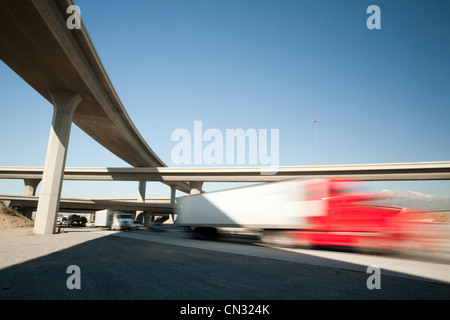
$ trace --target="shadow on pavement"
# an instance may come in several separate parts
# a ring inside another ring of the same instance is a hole
[[[229,253],[140,240],[111,234],[5,268],[0,270],[0,300],[45,299],[134,300],[268,300],[326,299],[450,299],[450,286],[429,282],[381,275],[381,290],[369,290],[366,284],[369,274],[362,269],[358,271],[344,270],[349,269],[357,270],[362,266],[351,266],[341,260],[335,263],[343,268],[334,268],[244,255],[247,245],[242,244],[242,254]],[[67,268],[73,264],[80,268],[80,279],[81,289],[68,289],[66,283],[71,274],[67,273]],[[55,241],[61,241],[66,234],[51,235]],[[21,243],[15,243],[16,249],[21,251]],[[275,254],[280,249],[267,248]],[[312,258],[304,255],[305,262]],[[134,232],[136,236],[146,231]],[[208,246],[208,241],[201,245]],[[292,253],[299,257],[300,253]],[[314,259],[329,259],[314,257]]]

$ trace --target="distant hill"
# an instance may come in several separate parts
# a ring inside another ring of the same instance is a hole
[[[444,197],[424,194],[419,192],[411,191],[397,192],[389,190],[383,190],[381,193],[381,198],[376,202],[380,202],[383,204],[387,204],[395,206],[412,208],[427,211],[450,211],[450,197]]]

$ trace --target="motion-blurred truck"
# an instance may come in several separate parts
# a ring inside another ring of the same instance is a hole
[[[132,230],[134,227],[134,218],[132,214],[127,213],[115,210],[105,209],[106,210],[95,211],[95,227],[109,228],[112,230]]]
[[[371,201],[376,195],[361,192],[357,181],[338,179],[321,179],[303,180],[293,179],[279,182],[265,183],[257,185],[185,196],[178,199],[177,225],[187,227],[199,238],[215,237],[221,228],[243,228],[257,231],[263,241],[285,244],[303,244],[317,246],[338,246],[392,248],[409,239],[408,232],[411,226],[401,218],[402,208],[376,205]]]

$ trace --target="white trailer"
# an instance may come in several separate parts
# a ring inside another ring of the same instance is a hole
[[[179,198],[176,225],[189,227],[197,238],[216,238],[218,229],[231,227],[256,232],[264,242],[283,244],[322,245],[361,247],[372,248],[394,248],[421,242],[414,240],[420,227],[404,219],[401,208],[379,205],[372,201],[379,196],[361,191],[358,182],[339,178],[305,180],[289,180],[187,196]]]
[[[323,201],[307,201],[307,187],[311,180],[287,180],[287,181],[267,183],[238,188],[191,195],[179,198],[176,225],[205,230],[209,228],[227,228],[232,227],[236,228],[257,229],[298,229],[305,225],[308,217],[326,214]]]
[[[110,228],[112,224],[114,214],[118,211],[107,209],[103,210],[97,211],[95,213],[95,226],[98,227],[103,227]]]
[[[119,211],[108,209],[100,210],[95,213],[95,227],[111,228],[113,230],[117,230],[132,229],[134,224],[133,215]]]

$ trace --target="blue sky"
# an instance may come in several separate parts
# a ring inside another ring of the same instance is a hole
[[[349,0],[343,1],[235,0],[126,1],[78,0],[82,18],[112,82],[131,118],[149,145],[168,166],[174,166],[170,154],[176,143],[170,140],[173,130],[184,128],[193,132],[194,121],[202,121],[203,129],[215,128],[225,133],[226,129],[279,129],[279,165],[315,165],[317,161],[314,119],[318,119],[318,137],[320,164],[354,164],[450,160],[450,1],[411,1]],[[0,62],[1,153],[0,166],[43,166],[53,107],[4,64]],[[66,165],[72,167],[129,166],[99,145],[74,125]],[[67,182],[63,186],[63,197],[134,197],[137,193],[137,183]],[[446,181],[424,182],[388,182],[374,184],[379,189],[412,190],[430,194],[450,196],[450,183]],[[381,30],[370,30],[366,27],[367,7],[374,4],[381,8]],[[22,194],[24,189],[22,181],[0,180],[0,194]],[[148,183],[147,197],[169,196],[169,188],[157,183]],[[204,185],[206,190],[232,186],[212,183]]]

